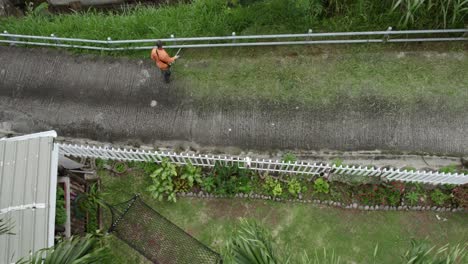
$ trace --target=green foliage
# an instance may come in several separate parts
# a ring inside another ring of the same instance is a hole
[[[449,200],[451,196],[444,193],[439,189],[435,189],[431,194],[431,200],[436,204],[440,206],[445,204],[445,202]]]
[[[159,167],[150,175],[152,183],[147,189],[152,197],[157,200],[162,201],[164,197],[167,197],[167,201],[176,202],[176,194],[173,181],[173,178],[177,177],[177,171],[175,165],[171,163],[165,158],[161,163]]]
[[[228,248],[229,256],[232,257],[231,263],[242,264],[276,264],[283,263],[273,248],[272,238],[269,232],[261,226],[254,222],[249,222],[242,218],[241,224],[237,232],[228,242]]]
[[[51,264],[84,264],[101,263],[106,260],[110,259],[110,251],[103,243],[100,238],[93,235],[89,234],[84,237],[72,237],[68,240],[61,241],[56,246],[49,248],[39,250],[27,258],[24,258],[17,262],[20,264],[40,264],[44,263]]]
[[[58,225],[62,225],[66,223],[67,217],[65,205],[65,200],[63,187],[57,186],[56,201],[56,207],[55,224]]]
[[[139,162],[141,163],[137,163],[137,168],[142,169],[145,173],[145,174],[149,175],[153,173],[153,172],[159,168],[159,165],[157,163],[153,162]]]
[[[445,28],[449,26],[453,27],[462,23],[463,23],[464,19],[468,14],[468,0],[395,0],[391,12],[398,12],[400,15],[399,25],[406,28],[407,27],[415,24],[421,20],[431,20],[435,22],[437,26]]]
[[[410,192],[405,195],[406,200],[408,201],[410,205],[414,206],[415,205],[419,202],[420,194],[417,192],[413,192],[415,191],[411,192]]]
[[[411,242],[411,247],[402,257],[403,263],[408,264],[451,264],[466,263],[466,245],[462,246],[458,244],[454,247],[450,248],[448,244],[441,247],[437,249],[435,246],[430,247],[426,242],[413,240]]]
[[[180,177],[181,179],[187,181],[188,183],[188,185],[191,189],[194,185],[194,183],[201,184],[202,182],[201,168],[193,166],[193,165],[190,163],[183,167]]]
[[[467,0],[415,0],[395,1],[392,8],[389,1],[361,0],[332,0],[328,1],[316,0],[298,0],[294,1],[276,0],[253,1],[223,0],[204,0],[183,4],[158,6],[157,8],[140,5],[120,11],[98,11],[91,9],[87,11],[49,16],[42,15],[47,7],[45,2],[34,9],[28,8],[27,16],[20,18],[9,17],[0,19],[3,29],[19,34],[48,35],[53,33],[61,37],[68,37],[98,39],[105,39],[110,36],[114,39],[149,39],[165,37],[175,34],[180,37],[226,35],[234,31],[238,34],[299,33],[306,32],[310,27],[324,31],[381,30],[398,23],[403,27],[433,28],[451,26],[462,26],[467,12]]]
[[[301,183],[296,179],[294,178],[289,181],[288,182],[288,190],[289,192],[292,196],[297,197],[300,193],[305,192],[307,188],[306,187],[301,185]]]
[[[408,166],[407,166],[403,168],[402,169],[402,170],[411,172],[415,172],[416,170],[416,168]]]
[[[337,167],[344,165],[343,162],[343,160],[341,159],[335,159],[333,160],[332,160],[331,164],[336,166]]]
[[[314,192],[319,194],[321,193],[325,194],[329,193],[329,183],[327,182],[322,178],[319,178],[314,181],[314,187],[313,185],[314,191]]]
[[[267,191],[268,194],[274,196],[274,197],[281,196],[283,192],[282,186],[280,181],[272,177],[267,175],[265,180],[265,184],[263,186],[264,190]]]
[[[118,173],[124,173],[127,169],[127,165],[125,163],[121,162],[116,162],[114,166],[114,171]]]
[[[247,169],[241,169],[236,163],[232,166],[226,166],[218,161],[212,171],[207,177],[213,177],[215,186],[215,192],[218,194],[224,194],[231,195],[235,194],[239,192],[250,192],[251,188],[250,181],[251,171]]]
[[[215,183],[214,177],[212,176],[207,176],[209,177],[204,177],[201,184],[202,190],[208,193],[210,193],[214,192],[215,188],[216,188]]]
[[[297,161],[297,157],[293,154],[289,152],[287,153],[283,156],[282,161],[286,163],[290,162],[293,163]]]
[[[95,158],[95,163],[96,167],[98,170],[103,169],[106,164],[106,160],[105,160],[98,158],[96,160]]]
[[[456,166],[458,165],[453,164],[451,165],[450,165],[443,167],[439,169],[439,172],[446,173],[455,173],[457,172],[457,168]]]

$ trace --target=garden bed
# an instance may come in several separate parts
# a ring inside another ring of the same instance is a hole
[[[434,185],[393,181],[389,181],[384,178],[333,174],[320,176],[304,175],[268,174],[260,174],[251,170],[240,168],[236,165],[226,166],[219,163],[213,168],[209,169],[196,167],[192,165],[177,166],[165,161],[159,165],[155,163],[130,162],[123,166],[121,162],[108,165],[101,161],[97,163],[112,170],[116,176],[125,173],[139,172],[147,175],[148,183],[146,188],[152,197],[160,201],[165,200],[176,202],[177,196],[207,198],[241,198],[270,200],[281,202],[313,203],[349,209],[374,210],[414,210],[425,211],[429,210],[438,211],[462,211],[467,209],[468,199],[468,185],[457,186],[453,185]],[[114,172],[116,164],[123,168],[127,168],[127,171]]]

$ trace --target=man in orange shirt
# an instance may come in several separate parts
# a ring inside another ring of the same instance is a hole
[[[179,56],[177,55],[173,57],[170,57],[167,52],[163,49],[163,45],[162,41],[158,40],[156,43],[156,48],[153,48],[151,52],[151,59],[155,61],[158,68],[162,71],[164,78],[165,82],[168,83],[170,82],[170,77],[171,73],[170,69],[171,65],[175,60],[179,58]]]

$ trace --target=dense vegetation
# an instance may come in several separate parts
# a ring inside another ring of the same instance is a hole
[[[160,165],[153,163],[132,162],[128,164],[130,169],[144,172],[152,183],[146,188],[151,197],[160,201],[166,200],[176,202],[176,193],[191,193],[195,196],[207,196],[216,195],[224,197],[231,197],[235,196],[279,200],[289,200],[293,199],[306,200],[320,200],[335,205],[339,203],[343,205],[359,204],[363,206],[381,208],[414,206],[434,207],[466,207],[468,196],[468,186],[443,185],[439,186],[400,182],[394,181],[390,182],[383,178],[337,174],[332,171],[329,175],[314,176],[310,175],[295,175],[258,173],[248,169],[240,168],[237,163],[230,166],[218,163],[211,169],[201,169],[190,164],[183,166],[174,165],[165,159]],[[462,167],[449,166],[440,169],[444,172],[466,172]],[[405,170],[414,170],[412,167]]]
[[[228,35],[233,31],[242,34],[306,32],[310,27],[316,31],[339,31],[384,30],[389,26],[400,29],[411,28],[433,28],[462,27],[468,12],[468,1],[458,0],[438,0],[434,1],[418,0],[379,1],[373,0],[298,0],[294,1],[276,0],[195,0],[190,4],[179,4],[157,8],[140,6],[136,8],[120,10],[105,13],[91,10],[71,14],[51,15],[44,11],[44,5],[31,9],[24,18],[4,18],[0,20],[0,29],[15,33],[46,35],[53,33],[59,36],[105,39],[110,36],[114,39],[128,39],[166,37],[173,33],[179,36]]]

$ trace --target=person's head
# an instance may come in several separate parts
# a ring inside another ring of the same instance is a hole
[[[162,48],[163,46],[163,42],[160,40],[159,39],[156,43],[157,48]]]

